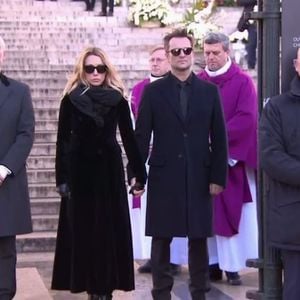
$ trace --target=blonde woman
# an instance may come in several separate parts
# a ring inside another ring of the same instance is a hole
[[[136,144],[132,127],[128,102],[125,100],[123,84],[105,53],[100,48],[87,48],[82,52],[76,65],[73,73],[66,86],[60,108],[57,141],[56,164],[56,177],[57,189],[62,198],[60,212],[52,285],[52,289],[63,290],[69,290],[73,293],[77,293],[87,291],[89,300],[112,299],[112,292],[117,289],[127,291],[134,290],[134,278],[132,245],[126,188],[120,147],[116,139],[116,130],[118,125],[129,164],[136,177],[136,184],[131,188],[135,195],[142,195],[145,181],[145,168],[143,164]]]

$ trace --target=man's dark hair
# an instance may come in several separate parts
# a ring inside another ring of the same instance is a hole
[[[194,37],[190,34],[189,34],[185,28],[178,28],[180,29],[176,29],[170,33],[165,36],[163,40],[164,44],[164,47],[167,52],[169,49],[169,43],[172,38],[186,38],[190,40],[191,46],[192,47],[194,47]]]

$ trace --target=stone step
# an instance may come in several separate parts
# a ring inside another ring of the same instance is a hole
[[[66,44],[64,37],[59,37],[39,38],[31,37],[29,42],[33,45],[28,45],[28,38],[24,37],[19,38],[10,37],[6,38],[5,40],[8,50],[12,48],[9,46],[17,46],[19,50],[21,46],[26,45],[31,47],[28,49],[35,49],[34,44],[38,43],[45,48],[52,49],[60,49],[65,51],[69,49],[76,49],[72,47],[77,45],[77,49],[80,49],[78,46],[89,44],[99,44],[99,39],[95,36],[90,36],[76,37],[70,36],[68,39],[68,44]],[[132,35],[126,35],[122,38],[118,39],[115,39],[110,36],[100,38],[103,49],[106,46],[119,46],[119,39],[123,44],[120,46],[133,45],[141,45],[141,41],[138,37],[139,35],[134,36],[134,32]],[[153,45],[153,42],[161,41],[161,37],[158,32],[156,35],[150,35],[145,37],[146,32],[143,31],[140,35],[143,36],[143,44]]]
[[[57,130],[57,120],[36,120],[35,125],[35,129],[38,131],[47,130],[45,131],[50,130],[50,131],[53,130],[53,131]]]
[[[86,31],[68,31],[70,32],[60,31],[58,28],[56,32],[43,31],[33,32],[35,33],[24,31],[8,31],[1,35],[4,40],[8,42],[12,39],[18,40],[26,38],[31,40],[31,39],[43,41],[48,40],[53,40],[53,39],[61,41],[68,39],[81,39],[79,40],[85,39],[97,39],[106,40],[111,39],[112,33],[110,32],[104,33],[100,31],[95,31],[93,27],[89,31],[85,30]],[[114,33],[114,39],[122,40],[125,37],[122,37],[122,33]]]
[[[58,215],[33,215],[32,217],[33,231],[36,232],[55,231],[57,230],[58,224]]]
[[[31,154],[27,160],[27,168],[28,170],[33,169],[54,169],[55,167],[55,156],[35,156]]]
[[[53,262],[54,258],[54,252],[43,252],[39,254],[35,252],[26,252],[24,253],[18,253],[17,258],[17,268],[31,267],[37,263],[52,262]]]
[[[38,199],[40,198],[36,199],[31,199],[30,204],[31,208],[31,212],[33,216],[36,215],[58,215],[59,213],[60,202],[60,198],[44,198]]]
[[[75,51],[73,50],[63,50],[59,49],[57,50],[50,50],[46,51],[34,50],[23,50],[22,52],[22,56],[24,59],[27,58],[49,58],[50,61],[53,57],[74,57],[75,60],[79,54],[80,49]],[[124,58],[128,56],[128,52],[124,52],[124,48],[120,47],[114,48],[116,47],[112,47],[110,48],[109,49],[109,53],[110,59],[119,58]],[[10,58],[10,59],[14,58],[19,59],[20,55],[20,50],[6,50],[5,55],[6,59]],[[146,47],[142,47],[142,44],[139,48],[139,51],[135,53],[136,57],[143,57],[148,56],[148,50]]]
[[[53,198],[58,197],[58,193],[56,192],[56,188],[55,183],[42,183],[44,184],[36,183],[32,183],[30,184],[29,185],[29,191],[30,197],[31,199],[40,198]]]
[[[61,88],[31,88],[31,93],[32,97],[41,97],[48,96],[54,98],[60,99],[62,95],[63,89]]]
[[[75,18],[73,16],[69,16],[48,17],[43,19],[39,16],[29,16],[9,18],[4,16],[0,17],[0,30],[2,30],[9,27],[17,30],[25,27],[29,24],[32,26],[38,26],[39,24],[43,24],[43,26],[58,27],[63,28],[67,26],[82,27],[86,26],[91,27],[100,28],[105,26],[108,27],[116,27],[120,25],[124,27],[127,25],[127,21],[124,17],[118,18],[116,16],[108,18],[102,18],[95,16],[79,16]]]
[[[34,110],[35,116],[37,119],[44,120],[57,120],[58,118],[58,114],[59,112],[57,108],[35,108]],[[62,93],[62,89],[59,89],[57,93],[59,93],[56,95],[61,95]],[[36,92],[32,91],[32,95],[33,94]],[[60,96],[58,96],[56,97],[60,98]],[[37,137],[39,137],[38,135]]]
[[[52,252],[55,250],[56,236],[56,232],[54,231],[50,231],[46,232],[34,232],[29,234],[17,236],[16,244],[17,246],[17,250],[19,253],[22,252]]]
[[[47,108],[54,109],[59,109],[60,103],[60,99],[56,99],[50,100],[51,98],[47,99],[34,99],[33,101],[33,105],[34,109],[49,109]],[[37,123],[36,126],[36,130],[40,130],[37,127]],[[27,84],[29,83],[27,82],[26,82]],[[30,87],[30,84],[29,85]]]
[[[38,143],[55,143],[57,139],[57,132],[55,131],[36,131],[35,134],[35,142]]]
[[[29,183],[35,183],[44,184],[55,183],[55,172],[54,168],[50,168],[52,169],[29,169],[27,170],[28,180]]]
[[[36,156],[40,157],[41,156],[54,156],[56,153],[56,147],[55,143],[50,143],[52,144],[46,143],[34,143],[34,144],[30,153],[30,155],[35,157]]]

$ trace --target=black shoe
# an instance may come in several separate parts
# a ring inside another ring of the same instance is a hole
[[[227,277],[227,282],[231,285],[237,286],[242,284],[242,282],[239,274],[237,273],[239,272],[226,272],[228,271],[225,272]]]
[[[170,271],[173,276],[177,275],[181,273],[181,265],[177,264],[170,263]]]
[[[137,269],[139,273],[151,273],[152,269],[151,265],[151,261],[149,260],[147,260],[145,264],[142,265]]]
[[[101,12],[97,15],[100,16],[107,16],[107,13],[105,12]]]
[[[222,280],[222,273],[223,273],[221,269],[219,268],[219,264],[214,264],[209,266],[209,277],[211,281],[218,281]]]
[[[113,16],[113,12],[111,11],[109,11],[107,15],[108,16]]]

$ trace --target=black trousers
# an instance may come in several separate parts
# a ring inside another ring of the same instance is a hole
[[[250,24],[248,30],[247,28],[248,34],[248,43],[246,44],[247,58],[247,64],[249,69],[254,69],[256,64],[256,58],[257,40],[257,29],[256,24]]]
[[[282,258],[284,273],[283,296],[283,300],[299,300],[300,298],[300,251],[282,250],[281,249]]]
[[[0,237],[0,300],[11,300],[15,296],[16,290],[16,236],[9,236],[7,237]]]
[[[174,281],[170,271],[170,244],[173,238],[162,238],[152,237],[151,255],[152,277],[153,282],[152,297],[156,300],[171,300],[171,292]],[[210,289],[208,277],[208,256],[206,238],[201,239],[189,239],[188,244],[188,254],[189,258],[188,260],[190,279],[189,289],[193,300],[205,300],[205,293]]]
[[[89,10],[93,10],[95,6],[95,1],[97,0],[85,0],[86,5],[86,9]]]
[[[109,12],[113,12],[114,4],[114,0],[102,0],[102,12],[105,13],[107,12],[107,3],[109,6]]]

